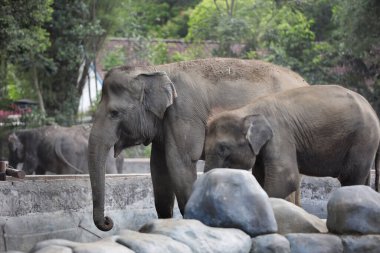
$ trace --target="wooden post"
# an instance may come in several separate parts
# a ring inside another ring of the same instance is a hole
[[[5,181],[6,179],[6,170],[8,166],[8,162],[6,161],[0,161],[0,181]]]

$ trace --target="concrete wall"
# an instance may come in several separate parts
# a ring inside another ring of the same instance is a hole
[[[88,176],[47,176],[43,177],[29,176],[24,181],[10,181],[0,182],[0,251],[11,250],[17,250],[28,251],[37,241],[53,238],[60,238],[82,242],[95,241],[104,236],[116,233],[121,228],[137,229],[149,220],[157,217],[155,212],[150,175],[130,175],[126,176],[108,175],[106,181],[106,213],[114,219],[115,227],[111,232],[103,233],[94,226],[92,220],[92,208],[90,182]]]
[[[150,174],[131,174],[127,175],[106,175],[106,214],[113,218],[115,225],[114,229],[106,233],[99,231],[92,223],[92,207],[90,183],[88,175],[76,176],[56,176],[52,175],[46,176],[29,176],[24,180],[18,180],[0,181],[0,251],[18,250],[27,251],[37,242],[45,239],[58,238],[84,242],[95,241],[103,237],[117,233],[120,229],[125,228],[136,230],[148,221],[157,218],[154,206],[154,202]],[[337,180],[330,178],[321,178],[303,177],[301,188],[302,199],[301,203],[305,210],[322,218],[326,218],[326,206],[329,195],[340,185]],[[141,170],[149,170],[148,161],[134,161],[136,165],[129,164],[130,169]],[[180,217],[177,207],[174,216]]]

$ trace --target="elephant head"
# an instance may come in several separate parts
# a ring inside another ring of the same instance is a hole
[[[93,200],[93,217],[95,225],[101,230],[106,231],[112,229],[113,224],[110,218],[104,216],[105,166],[107,155],[112,146],[114,147],[115,158],[125,148],[136,145],[142,144],[147,145],[153,141],[159,134],[162,120],[166,110],[173,102],[176,92],[174,85],[165,72],[148,72],[140,70],[136,68],[128,68],[124,67],[111,70],[105,77],[101,100],[98,106],[93,125],[89,139],[89,168]]]
[[[37,157],[35,153],[36,149],[34,148],[26,147],[23,141],[24,138],[27,138],[28,132],[20,132],[18,133],[13,133],[8,136],[8,143],[9,155],[8,159],[9,161],[9,165],[16,169],[19,163],[24,163],[23,168],[26,174],[30,175],[36,170],[37,164],[37,160],[36,162]]]
[[[250,170],[254,165],[257,157],[262,147],[273,137],[273,131],[267,119],[262,115],[251,115],[241,118],[235,115],[228,113],[224,113],[209,123],[206,136],[205,147],[205,172],[206,172],[214,168],[233,168]]]
[[[24,147],[17,135],[14,133],[13,133],[8,136],[8,143],[9,155],[8,157],[9,165],[15,168],[17,168],[17,164],[23,162],[24,158]]]

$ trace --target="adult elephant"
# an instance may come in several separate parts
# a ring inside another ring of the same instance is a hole
[[[196,161],[201,158],[203,150],[206,125],[209,118],[216,113],[241,107],[259,96],[297,87],[309,85],[299,75],[285,68],[261,61],[217,58],[211,58],[156,66],[138,67],[121,67],[113,69],[107,73],[102,91],[102,97],[97,110],[89,141],[89,165],[93,199],[93,218],[96,226],[101,230],[106,231],[111,229],[113,225],[112,219],[104,216],[104,191],[105,185],[104,166],[108,152],[113,145],[115,149],[115,157],[123,149],[135,145],[152,143],[152,150],[150,163],[156,210],[160,219],[172,217],[174,199],[176,195],[179,208],[182,214],[191,192],[192,185],[196,178]]]
[[[22,168],[26,174],[34,174],[42,175],[51,172],[57,174],[79,174],[88,173],[88,142],[90,127],[81,125],[71,127],[49,126],[32,129],[22,130],[16,131],[8,136],[8,141],[9,155],[8,159],[11,166],[16,168],[18,164],[23,163]],[[121,166],[123,161],[118,161],[110,154],[107,159],[107,173],[112,173],[114,174],[118,172],[117,163]],[[117,160],[123,160],[122,156]]]

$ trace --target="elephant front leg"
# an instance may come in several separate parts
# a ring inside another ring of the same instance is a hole
[[[175,196],[173,190],[170,176],[168,172],[168,168],[166,163],[164,147],[156,143],[152,143],[152,148],[150,164],[151,174],[153,186],[155,205],[156,210],[159,218],[169,218],[173,217],[173,209]]]
[[[299,202],[296,199],[298,195],[298,191],[300,183],[300,176],[297,169],[290,168],[279,164],[275,166],[270,166],[266,167],[265,172],[265,180],[264,189],[270,197],[281,198],[285,199],[292,194],[296,194],[290,198],[294,198],[290,201],[293,203]]]
[[[204,143],[205,131],[204,126],[195,124],[190,125],[185,122],[177,122],[178,124],[175,128],[171,128],[167,133],[166,146],[166,159],[174,190],[182,216],[184,213],[185,206],[191,194],[193,184],[197,177],[196,163],[202,154]]]

